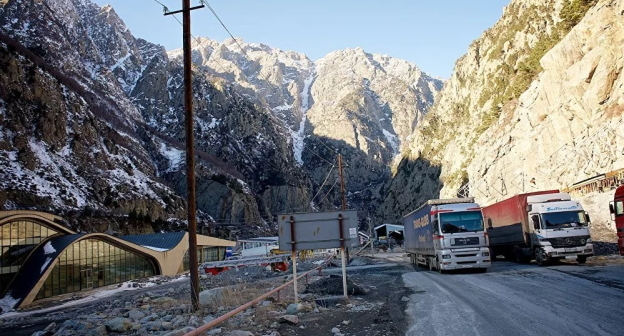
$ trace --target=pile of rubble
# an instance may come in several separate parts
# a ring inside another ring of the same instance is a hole
[[[82,335],[101,336],[113,334],[118,335],[145,335],[178,336],[190,332],[237,307],[234,306],[221,306],[215,309],[207,309],[207,303],[202,299],[209,298],[213,300],[213,296],[200,296],[202,307],[199,311],[192,313],[190,305],[183,301],[173,298],[174,290],[170,289],[168,293],[161,296],[150,292],[134,296],[131,300],[124,301],[120,300],[109,301],[101,305],[97,311],[90,311],[66,320],[62,323],[51,323],[44,330],[36,332],[32,336],[61,336]],[[295,324],[299,323],[297,313],[315,310],[313,306],[307,303],[294,305],[279,304],[267,299],[229,319],[215,328],[207,331],[207,335],[220,335],[231,336],[254,335],[279,336],[278,327],[284,323]]]
[[[615,243],[596,241],[597,242],[593,242],[594,252],[595,255],[604,255],[619,254],[619,249],[617,244]]]
[[[303,293],[308,293],[320,295],[343,295],[343,283],[342,276],[332,275],[320,279],[308,285]],[[362,295],[367,294],[369,290],[361,286],[354,283],[347,276],[347,291],[349,295]]]
[[[326,263],[327,259],[328,258],[314,257],[316,258],[311,258],[304,260],[298,260],[297,265],[297,272],[300,273],[308,271],[316,268],[322,264],[325,264],[324,268],[340,267],[340,260],[333,259]]]
[[[228,269],[216,275],[202,274],[200,282],[203,288],[210,288],[231,285],[231,284],[261,280],[276,277],[281,275],[284,273],[277,271],[272,271],[270,267],[254,266],[246,266],[244,267]]]

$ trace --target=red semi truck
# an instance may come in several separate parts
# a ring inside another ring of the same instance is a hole
[[[613,218],[615,221],[618,238],[618,244],[621,255],[624,255],[624,180],[623,184],[616,189],[614,197],[614,201],[610,203],[610,210],[613,215]]]
[[[579,202],[571,200],[570,195],[566,193],[560,193],[558,189],[516,195],[507,199],[483,208],[482,210],[489,239],[489,245],[493,256],[502,255],[509,259],[524,263],[535,259],[540,266],[558,259],[575,259],[580,263],[584,263],[587,257],[594,255],[588,227],[590,220],[588,215],[583,209]]]

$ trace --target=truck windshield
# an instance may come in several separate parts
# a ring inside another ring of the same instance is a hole
[[[440,213],[440,217],[441,229],[442,233],[452,233],[476,231],[483,231],[483,220],[482,215],[480,211],[467,211],[464,212]]]
[[[580,211],[569,211],[567,212],[563,212],[543,213],[542,217],[545,228],[546,229],[560,228],[567,227],[583,226],[587,225],[587,220],[584,212]]]

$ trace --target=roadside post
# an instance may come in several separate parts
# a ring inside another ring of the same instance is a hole
[[[290,233],[291,243],[291,258],[293,267],[293,280],[295,303],[298,303],[298,295],[297,272],[297,259],[295,235],[294,218],[293,216],[290,216],[290,227],[291,235]],[[280,248],[281,251],[281,245]]]
[[[342,264],[343,292],[344,298],[348,297],[346,270],[346,262],[345,249],[348,247],[357,247],[358,243],[357,234],[357,228],[358,222],[356,210],[344,210],[340,211],[288,214],[278,215],[278,226],[279,246],[280,250],[285,251],[290,250],[292,255],[294,284],[295,303],[298,303],[297,274],[296,261],[297,263],[297,251],[304,250],[310,250],[334,248],[340,248]]]

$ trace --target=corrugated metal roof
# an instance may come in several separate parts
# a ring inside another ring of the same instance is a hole
[[[279,241],[279,237],[278,236],[275,236],[271,237],[256,237],[252,238],[240,239],[237,241],[242,242],[275,242]]]
[[[391,224],[383,224],[374,228],[374,230],[378,230],[379,228],[386,227],[387,230],[394,231],[394,230],[398,231],[402,231],[404,230],[404,226],[403,225]]]
[[[169,250],[175,248],[180,242],[186,233],[184,230],[179,232],[159,233],[151,234],[131,235],[121,236],[117,238],[119,238],[135,244],[147,247],[153,247],[159,249],[165,250]]]
[[[71,235],[66,235],[54,236],[45,242],[38,245],[22,266],[11,284],[6,294],[17,300],[16,306],[18,306],[30,292],[39,280],[42,274],[52,265],[54,260],[70,245],[85,234],[75,234]]]

